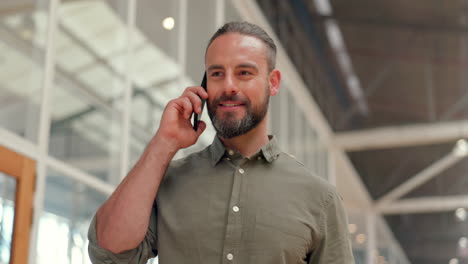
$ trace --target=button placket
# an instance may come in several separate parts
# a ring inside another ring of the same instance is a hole
[[[224,241],[223,250],[224,259],[223,263],[231,263],[236,262],[235,257],[238,252],[240,244],[242,231],[241,221],[240,200],[240,195],[242,182],[246,171],[241,166],[245,165],[246,161],[244,160],[238,160],[234,156],[230,156],[231,161],[227,161],[233,168],[233,185],[230,198],[229,205],[229,209],[226,230]],[[234,162],[237,160],[238,162]]]

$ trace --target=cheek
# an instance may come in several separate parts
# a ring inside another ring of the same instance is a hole
[[[242,90],[243,93],[251,98],[255,98],[263,96],[265,84],[262,82],[252,82],[245,85]]]
[[[207,89],[208,96],[207,100],[210,101],[211,101],[217,97],[214,89]]]
[[[269,86],[267,83],[261,82],[262,83],[257,83],[255,86],[249,87],[250,88],[246,90],[246,95],[250,98],[256,102],[260,103],[263,102],[263,101],[265,97],[270,95],[270,91]]]
[[[209,90],[208,88],[208,97],[206,103],[211,106],[211,107],[214,111],[215,106],[215,102],[214,101],[222,95],[222,94],[213,90]]]

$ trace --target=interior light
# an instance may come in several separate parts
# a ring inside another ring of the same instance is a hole
[[[461,139],[459,140],[458,140],[453,150],[455,155],[459,157],[464,157],[468,155],[468,145],[466,141],[467,140]]]
[[[356,74],[352,73],[352,74],[350,73],[348,78],[347,79],[347,83],[350,90],[350,92],[354,98],[361,98],[364,96],[362,92],[361,86],[358,78]]]
[[[459,264],[459,260],[456,258],[452,258],[451,260],[450,258],[449,264]]]
[[[366,235],[361,233],[362,234],[358,234],[356,237],[356,241],[358,244],[362,244],[365,243],[366,239]]]
[[[465,221],[467,217],[467,212],[465,208],[458,208],[457,210],[456,208],[455,215],[457,220],[461,221]]]
[[[363,91],[358,77],[354,71],[351,61],[351,59],[346,49],[345,42],[344,42],[342,33],[339,27],[337,22],[333,19],[327,19],[324,24],[326,32],[330,45],[336,56],[336,58],[340,68],[346,79],[346,83],[348,87],[350,93],[353,98],[357,103],[358,109],[362,114],[367,115],[369,110],[367,104],[365,100]]]
[[[332,20],[327,20],[325,24],[326,33],[328,37],[330,44],[334,50],[341,52],[344,50],[344,42],[342,34],[336,21]],[[349,67],[351,64],[347,61],[344,65]],[[348,69],[344,69],[345,71],[349,71]],[[349,60],[348,56],[345,58]],[[339,63],[341,63],[340,61],[339,59]]]
[[[348,231],[349,229],[350,234],[354,234],[357,230],[357,225],[355,224],[349,224],[348,227]]]
[[[468,238],[464,237],[461,237],[458,242],[459,247],[462,249],[466,249],[468,246]]]
[[[169,17],[165,18],[162,22],[163,27],[167,30],[171,30],[173,29],[175,25],[175,21],[173,17]]]
[[[332,9],[329,0],[314,0],[314,3],[317,10],[319,14],[327,16],[331,15],[332,11]]]

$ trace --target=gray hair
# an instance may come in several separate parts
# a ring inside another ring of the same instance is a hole
[[[277,49],[275,44],[271,37],[259,26],[245,21],[240,22],[231,22],[227,23],[217,30],[213,36],[210,39],[206,49],[205,54],[212,42],[217,38],[225,34],[230,33],[237,33],[243,35],[251,36],[256,38],[262,41],[266,45],[267,51],[267,59],[268,69],[270,73],[275,67],[276,63],[276,55]]]

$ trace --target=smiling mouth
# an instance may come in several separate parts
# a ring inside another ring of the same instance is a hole
[[[220,106],[229,107],[241,106],[244,104],[219,104]]]

